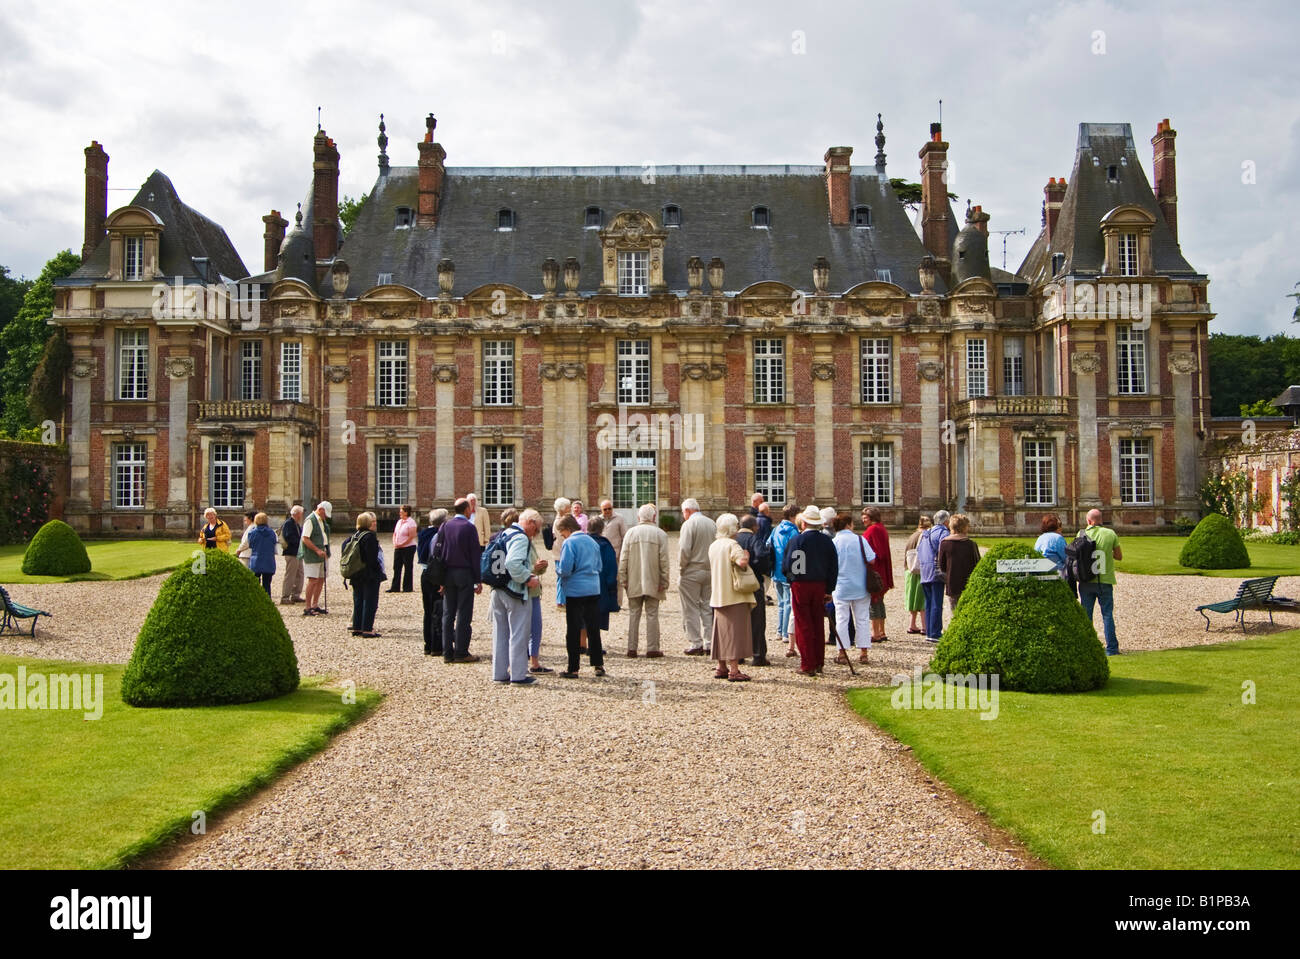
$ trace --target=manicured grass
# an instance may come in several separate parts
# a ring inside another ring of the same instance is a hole
[[[1057,866],[1072,868],[1300,868],[1300,760],[1295,746],[1300,718],[1300,630],[1247,641],[1112,657],[1110,682],[1104,689],[1082,694],[999,693],[997,718],[984,721],[973,711],[897,709],[890,702],[895,690],[887,687],[849,691],[852,707],[909,746],[926,768],[1022,839],[1035,854]],[[1256,704],[1243,704],[1245,681],[1256,684]],[[1104,814],[1105,834],[1094,831],[1098,811]]]
[[[91,561],[91,572],[65,577],[25,575],[21,570],[25,545],[12,545],[0,547],[0,583],[7,584],[130,579],[170,571],[189,558],[194,551],[201,548],[196,542],[171,540],[150,539],[121,541],[86,541],[85,546]]]
[[[119,697],[123,666],[57,662],[0,656],[0,672],[16,677],[20,664],[32,673],[103,673],[103,718],[88,721],[81,710],[0,710],[0,869],[117,868],[192,828],[194,811],[203,810],[210,825],[213,815],[272,781],[278,774],[323,748],[334,734],[359,719],[382,699],[378,693],[358,689],[355,704],[343,704],[340,690],[306,686],[287,696],[254,704],[203,708],[139,709],[125,705]]]
[[[1201,570],[1184,568],[1177,563],[1179,554],[1187,539],[1181,536],[1125,535],[1122,530],[1118,530],[1123,559],[1116,563],[1116,571],[1144,575],[1204,575],[1242,579],[1274,575],[1285,576],[1300,576],[1300,547],[1268,543],[1245,543],[1253,566],[1234,570]],[[1033,546],[1036,537],[981,537],[974,537],[981,547],[1009,540]],[[1075,531],[1068,531],[1067,540],[1072,539]]]

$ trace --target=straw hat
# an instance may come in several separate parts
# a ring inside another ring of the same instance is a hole
[[[823,521],[820,510],[813,505],[809,505],[805,510],[802,516],[805,526],[821,528],[823,525]]]

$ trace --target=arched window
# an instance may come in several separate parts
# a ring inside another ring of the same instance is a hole
[[[770,227],[770,216],[769,209],[765,206],[755,206],[751,212],[751,218],[752,226],[756,228],[766,228]]]

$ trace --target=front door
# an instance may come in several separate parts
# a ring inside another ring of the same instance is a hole
[[[612,491],[611,500],[615,511],[623,517],[629,528],[638,522],[636,514],[638,508],[646,503],[657,503],[657,471],[655,451],[617,451],[612,451],[613,470],[611,487]]]

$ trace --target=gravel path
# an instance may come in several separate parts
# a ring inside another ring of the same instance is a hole
[[[932,647],[907,635],[900,590],[890,594],[889,642],[875,648],[856,678],[831,663],[822,679],[802,678],[774,643],[772,668],[749,668],[753,683],[714,682],[709,661],[684,656],[675,580],[661,614],[664,660],[625,659],[626,613],[613,616],[606,677],[565,681],[548,674],[532,687],[502,687],[490,682],[486,595],[477,601],[472,651],[486,657],[480,664],[452,665],[422,654],[419,593],[380,596],[377,640],[349,636],[350,594],[331,582],[331,617],[303,618],[298,607],[283,607],[304,675],[323,675],[381,689],[389,697],[375,714],[248,804],[157,860],[160,865],[206,868],[689,867],[1024,868],[1035,861],[923,771],[904,747],[854,716],[841,694],[854,685],[879,684],[928,660]],[[162,577],[137,581],[19,586],[17,600],[53,611],[34,641],[6,635],[0,642],[3,653],[123,663]],[[1237,580],[1192,577],[1140,577],[1120,574],[1115,611],[1123,650],[1152,649],[1241,638],[1227,626],[1206,633],[1194,605],[1233,596]],[[542,662],[557,669],[564,663],[562,615],[546,603]],[[1278,580],[1278,593],[1300,595],[1300,577]],[[1300,625],[1295,614],[1276,614],[1279,629]],[[904,537],[892,544],[899,560]]]

